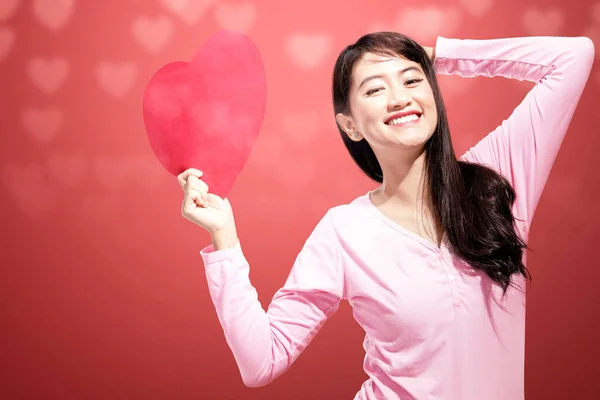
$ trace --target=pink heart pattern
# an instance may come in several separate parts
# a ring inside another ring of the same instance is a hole
[[[222,28],[244,33],[248,32],[254,23],[256,16],[256,7],[251,2],[244,2],[246,3],[236,4],[224,3],[219,5],[216,10],[216,18],[217,22]]]
[[[103,61],[98,66],[96,72],[96,76],[101,88],[110,95],[115,98],[122,98],[129,92],[137,76],[137,69],[136,65],[130,62],[119,62]]]
[[[173,24],[168,18],[163,16],[154,19],[149,17],[141,16],[134,20],[132,28],[132,33],[137,42],[147,51],[155,54],[160,52],[170,40],[173,32]]]
[[[58,132],[63,120],[63,113],[56,107],[51,106],[44,108],[27,107],[22,113],[22,125],[31,138],[40,143],[46,143],[54,139]]]
[[[333,46],[333,39],[330,34],[324,33],[294,33],[286,40],[286,52],[288,56],[295,65],[301,69],[314,69],[322,65],[326,58],[331,54],[331,50]]]
[[[210,6],[217,2],[217,0],[160,0],[164,7],[178,17],[187,24],[192,25],[196,24],[206,13]]]
[[[52,179],[62,185],[72,187],[81,184],[88,172],[88,160],[81,151],[69,155],[59,154],[51,154],[47,161],[47,170]]]
[[[32,219],[42,219],[49,214],[56,207],[58,202],[56,189],[48,183],[44,169],[37,162],[32,162],[22,165],[13,163],[2,166],[2,181],[10,196],[14,202],[24,215]]]
[[[159,0],[162,5],[169,11],[177,15],[179,15],[183,14],[192,2],[191,0]]]
[[[460,3],[463,5],[466,12],[476,17],[481,17],[488,13],[488,12],[493,5],[494,1],[492,0],[460,0]]]
[[[28,65],[28,73],[33,84],[41,91],[46,94],[53,94],[57,92],[63,84],[69,73],[69,63],[65,58],[55,57],[51,59],[47,59],[38,57],[31,60]]]
[[[52,31],[56,32],[64,28],[71,18],[74,13],[75,4],[75,0],[33,0],[33,11],[39,22]]]

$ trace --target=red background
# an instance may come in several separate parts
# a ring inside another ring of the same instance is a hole
[[[268,78],[268,105],[262,133],[248,162],[230,196],[244,248],[251,265],[251,279],[265,308],[284,281],[305,239],[328,208],[349,201],[375,187],[352,163],[335,128],[330,95],[331,70],[338,52],[368,30],[392,29],[409,34],[422,44],[434,46],[436,36],[479,39],[535,35],[588,36],[600,46],[600,1],[442,0],[404,4],[394,1],[306,1],[130,0],[124,1],[0,0],[0,340],[0,397],[4,399],[352,399],[364,380],[362,333],[345,301],[289,371],[265,388],[249,389],[243,384],[211,303],[199,251],[211,240],[204,231],[181,217],[182,190],[152,155],[143,127],[141,98],[145,84],[158,67],[175,60],[189,60],[208,35],[223,27],[246,31],[262,51]],[[531,230],[529,264],[534,280],[529,286],[526,357],[526,399],[598,399],[600,300],[597,290],[600,270],[596,255],[600,221],[598,171],[600,69],[595,65],[537,210]],[[533,84],[497,78],[466,79],[440,76],[457,154],[460,155],[508,116]]]

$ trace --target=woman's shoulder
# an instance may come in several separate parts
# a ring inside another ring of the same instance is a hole
[[[367,192],[345,203],[329,208],[325,216],[330,218],[333,225],[341,229],[350,226],[354,226],[365,218],[369,218],[373,216],[371,208],[374,207],[371,202],[369,196],[369,192]]]
[[[369,192],[363,194],[348,201],[349,202],[339,204],[328,209],[328,213],[337,214],[341,214],[355,212],[360,209],[365,208],[368,202],[370,202],[369,196]]]

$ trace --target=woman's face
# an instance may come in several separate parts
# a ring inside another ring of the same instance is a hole
[[[437,110],[432,90],[422,68],[418,63],[399,57],[379,55],[366,52],[357,62],[354,67],[350,92],[350,115],[337,114],[336,120],[355,142],[365,138],[373,149],[394,147],[408,149],[422,148],[435,131],[437,123]],[[414,114],[403,119],[397,117],[407,112]],[[354,132],[358,132],[360,137],[354,138]]]

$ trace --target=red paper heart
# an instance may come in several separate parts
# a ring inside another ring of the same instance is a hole
[[[266,79],[264,67],[259,50],[248,37],[240,33],[228,31],[220,31],[209,38],[198,51],[190,62],[173,62],[162,67],[152,76],[145,90],[143,102],[143,113],[146,130],[151,147],[159,161],[171,174],[177,175],[188,168],[196,168],[204,172],[202,179],[209,185],[209,191],[223,198],[227,196],[248,158],[261,128],[266,106]]]

